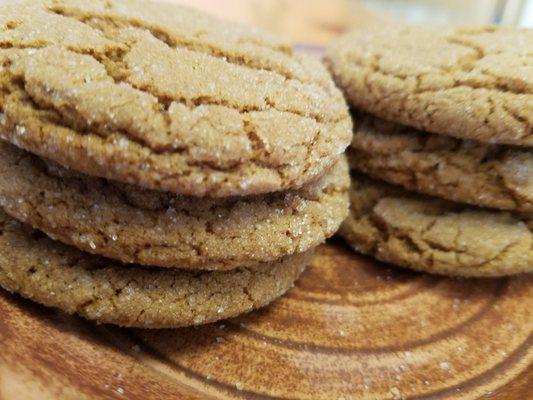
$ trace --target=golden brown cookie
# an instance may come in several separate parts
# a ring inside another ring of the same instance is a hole
[[[2,7],[0,11],[0,136],[22,148],[84,173],[151,188],[189,195],[214,197],[255,194],[298,188],[324,174],[348,145],[351,138],[351,121],[342,95],[320,62],[294,53],[288,46],[254,30],[219,21],[206,15],[171,4],[158,4],[135,0],[82,1],[78,0],[32,1]]]
[[[177,327],[207,323],[241,314],[266,305],[289,289],[312,258],[309,252],[287,257],[272,263],[222,272],[195,272],[148,269],[133,265],[123,265],[101,257],[88,254],[50,239],[43,234],[9,217],[0,210],[0,286],[47,306],[54,307],[100,322],[133,327],[152,328]]]
[[[168,193],[145,190],[130,185],[117,183],[72,172],[0,140],[0,205],[8,214],[41,230],[54,239],[86,251],[122,261],[150,266],[213,270],[228,270],[241,266],[274,261],[286,255],[304,252],[318,245],[335,232],[347,215],[349,206],[348,193],[350,181],[346,159],[342,158],[329,173],[318,181],[298,191],[280,192],[266,195],[224,199],[192,198]]]
[[[372,176],[409,189],[447,199],[486,207],[533,212],[533,151],[504,145],[493,145],[422,132],[405,126],[387,122],[369,115],[357,114],[352,145],[348,153],[351,166]]]
[[[354,106],[387,120],[415,127],[421,130],[475,140],[482,142],[533,146],[533,30],[491,26],[476,28],[452,28],[390,25],[373,29],[357,30],[337,40],[329,49],[326,61],[338,84],[345,92],[349,102]]]
[[[382,261],[417,270],[438,274],[471,277],[495,277],[533,271],[533,219],[531,215],[518,216],[509,212],[480,209],[408,192],[401,188],[369,179],[355,173],[352,180],[351,201],[351,213],[341,228],[339,234],[356,250],[374,257]]]

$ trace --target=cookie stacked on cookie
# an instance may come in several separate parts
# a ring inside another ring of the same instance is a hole
[[[131,0],[43,0],[3,6],[0,15],[0,138],[0,285],[35,301],[102,322],[141,327],[174,327],[211,322],[261,307],[283,294],[309,263],[313,248],[333,234],[348,213],[349,168],[342,154],[352,138],[352,124],[343,97],[320,62],[294,54],[289,47],[260,32],[227,23],[182,7]]]
[[[533,271],[533,67],[533,31],[499,27],[471,28],[437,28],[406,26],[393,26],[380,30],[355,31],[338,40],[328,51],[326,62],[354,110],[355,132],[349,154],[352,169],[351,214],[341,229],[341,235],[357,250],[398,265],[439,274],[470,276],[500,276]]]

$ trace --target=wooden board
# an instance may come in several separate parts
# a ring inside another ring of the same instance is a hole
[[[312,266],[288,295],[265,309],[234,320],[198,328],[152,331],[130,330],[95,324],[42,307],[5,292],[0,292],[0,400],[31,399],[279,399],[529,399],[533,392],[533,354],[532,341],[533,277],[527,276],[496,280],[462,280],[441,278],[392,268],[353,254],[342,242],[321,246]]]

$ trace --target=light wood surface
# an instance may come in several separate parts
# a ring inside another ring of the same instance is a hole
[[[460,399],[527,400],[533,392],[532,304],[533,278],[525,276],[498,280],[454,280],[394,269],[354,254],[340,242],[321,247],[313,265],[288,295],[264,310],[230,321],[191,329],[146,331],[100,326],[34,304],[4,292],[0,293],[0,398],[4,400],[33,399],[320,399]]]
[[[526,0],[402,0],[239,0],[160,0],[182,4],[209,12],[220,17],[256,26],[281,36],[294,43],[327,45],[332,39],[352,28],[372,25],[380,26],[393,20],[435,24],[454,24],[458,25],[473,24],[481,25],[495,22],[512,25],[526,22]]]
[[[383,23],[391,17],[375,13],[356,0],[160,0],[181,4],[208,12],[219,17],[257,27],[275,34],[293,43],[320,45],[324,46],[334,38],[347,31],[352,27]]]

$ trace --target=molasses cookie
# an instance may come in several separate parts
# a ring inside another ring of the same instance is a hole
[[[430,132],[490,143],[509,144],[532,147],[533,140],[533,30],[493,26],[474,28],[455,28],[390,25],[384,28],[357,30],[341,38],[330,47],[326,61],[338,84],[344,91],[351,105],[379,117]]]
[[[54,241],[29,226],[12,219],[0,211],[0,286],[47,306],[54,307],[103,323],[110,323],[123,326],[149,328],[168,328],[207,323],[245,313],[268,304],[289,289],[311,259],[310,252],[287,257],[272,263],[221,272],[193,272],[189,271],[148,269],[133,265],[125,265],[97,256],[91,255]]]
[[[228,270],[241,266],[274,261],[286,255],[304,252],[318,245],[334,234],[349,212],[348,190],[350,183],[347,163],[344,157],[323,177],[299,190],[252,196],[219,199],[195,198],[165,192],[148,190],[74,172],[0,140],[0,205],[8,214],[44,232],[54,239],[92,253],[129,263],[172,268],[214,270]]]
[[[439,274],[472,277],[494,277],[533,271],[533,220],[531,216],[471,207],[409,192],[404,189],[354,174],[352,181],[351,200],[351,214],[340,229],[340,234],[356,250],[374,257],[382,261],[417,270]]]
[[[267,35],[175,5],[133,0],[84,1],[74,0],[39,0],[2,6],[0,10],[0,137],[22,148],[84,173],[150,188],[194,196],[224,197],[257,194],[298,188],[321,177],[336,161],[351,140],[351,122],[344,99],[319,61],[296,54],[286,45]]]
[[[352,145],[348,152],[351,166],[360,171],[393,184],[400,185],[407,189],[455,201],[484,207],[533,212],[533,151],[506,145],[487,144],[417,131],[416,129],[388,122],[372,116],[357,114]]]

